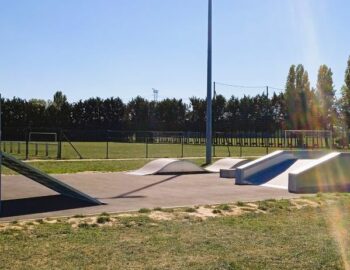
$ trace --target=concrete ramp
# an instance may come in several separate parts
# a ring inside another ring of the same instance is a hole
[[[62,182],[47,174],[42,172],[35,168],[23,162],[18,160],[10,155],[3,152],[2,155],[2,164],[12,170],[20,174],[25,176],[30,179],[62,195],[90,203],[98,205],[102,203],[86,194]]]
[[[289,177],[289,173],[300,168],[302,168],[306,166],[315,162],[315,160],[309,159],[297,159],[299,160],[294,160],[287,163],[290,166],[287,166],[285,170],[280,173],[276,175],[273,175],[271,179],[266,179],[267,181],[261,186],[271,187],[273,188],[288,189]],[[265,176],[261,175],[259,180],[261,181],[261,176],[262,178]],[[277,172],[279,171],[277,167]],[[281,165],[284,167],[286,166]]]
[[[206,167],[205,170],[209,172],[218,173],[219,173],[221,169],[232,169],[242,165],[248,161],[245,159],[226,158],[223,158]]]
[[[321,151],[310,151],[306,150],[288,151],[279,150],[255,160],[238,167],[236,170],[236,184],[245,184],[260,185],[265,184],[273,179],[276,180],[270,184],[273,185],[273,183],[279,182],[277,178],[274,179],[283,173],[291,170],[294,168],[299,168],[307,165],[308,163],[325,155],[325,152]],[[283,175],[282,175],[280,179],[283,179]]]
[[[338,191],[339,192],[350,192],[350,153],[344,153],[334,152],[317,159],[314,163],[310,163],[295,170],[289,173],[289,183],[288,188],[289,192],[298,193],[330,192]]]
[[[186,160],[182,160],[166,158],[160,158],[162,159],[157,159],[150,162],[141,168],[135,171],[130,172],[127,174],[138,175],[143,175],[164,174],[173,174],[196,173],[202,173],[207,172],[203,168],[191,162]]]

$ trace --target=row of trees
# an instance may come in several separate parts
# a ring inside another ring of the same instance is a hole
[[[3,123],[5,127],[55,128],[78,129],[101,129],[124,130],[148,130],[181,131],[185,130],[198,131],[205,131],[206,99],[191,97],[188,105],[180,99],[165,99],[159,102],[149,101],[139,96],[133,99],[126,104],[119,98],[110,98],[106,99],[92,98],[74,103],[68,103],[64,94],[57,92],[52,101],[46,102],[42,100],[25,100],[17,98],[3,100]],[[283,94],[275,95],[269,100],[265,94],[252,97],[246,96],[240,99],[233,96],[227,100],[223,95],[217,95],[213,102],[213,110],[214,128],[218,131],[241,130],[251,130],[264,131],[268,125],[270,130],[277,129],[283,125]]]
[[[51,101],[36,99],[26,100],[18,98],[2,99],[3,109],[3,126],[9,127],[52,128],[83,129],[143,130],[153,130],[176,131],[184,130],[199,131],[205,131],[206,100],[192,96],[188,105],[181,99],[167,99],[157,102],[147,100],[139,96],[126,103],[119,98],[92,98],[72,103],[68,103],[66,96],[58,90]],[[346,129],[350,128],[350,57],[345,74],[345,83],[341,90],[341,98],[336,98],[331,69],[324,65],[319,68],[317,83],[315,88],[311,87],[307,72],[302,65],[291,66],[288,74],[285,92],[268,97],[264,94],[239,98],[232,96],[228,99],[221,95],[217,95],[213,101],[213,122],[215,131],[267,131],[271,132],[281,129],[332,129],[336,126],[340,126]]]
[[[325,65],[321,65],[318,72],[317,84],[315,88],[311,88],[308,73],[304,68],[303,65],[291,66],[289,72],[286,85],[285,98],[286,109],[285,113],[286,127],[292,129],[321,129],[334,130],[335,127],[345,130],[350,129],[350,56],[345,73],[345,83],[341,89],[341,94],[340,98],[336,99],[336,91],[333,84],[333,74],[331,69]]]

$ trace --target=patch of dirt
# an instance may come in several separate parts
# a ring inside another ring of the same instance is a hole
[[[200,221],[210,218],[226,216],[239,216],[248,213],[267,213],[269,209],[265,210],[259,209],[259,202],[255,203],[251,202],[247,202],[243,204],[239,203],[235,203],[216,205],[210,205],[196,206],[194,212],[188,210],[188,208],[177,208],[169,209],[172,211],[153,210],[149,213],[139,213],[135,212],[127,213],[114,214],[110,216],[104,221],[99,221],[102,223],[98,223],[98,219],[102,215],[61,218],[46,218],[39,220],[32,220],[13,222],[0,223],[0,232],[8,229],[19,230],[31,230],[41,224],[54,224],[63,222],[70,224],[74,228],[78,229],[79,227],[90,226],[98,227],[109,226],[132,226],[135,222],[131,221],[126,225],[120,222],[120,218],[138,217],[141,215],[145,215],[156,222],[151,224],[155,226],[157,225],[156,221],[163,221],[178,220],[183,221],[196,220]],[[323,204],[327,204],[327,202],[319,202],[305,198],[295,198],[289,200],[291,205],[290,208],[299,209],[306,207],[319,207]]]
[[[296,199],[291,199],[290,202],[296,209],[300,209],[304,207],[313,207],[315,208],[320,206],[320,204],[314,201],[308,199],[298,198],[294,198]]]
[[[150,213],[149,217],[154,220],[161,221],[165,221],[174,219],[174,215],[172,213],[159,211],[154,211]]]

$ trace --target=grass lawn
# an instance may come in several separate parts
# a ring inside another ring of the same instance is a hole
[[[146,156],[150,158],[169,157],[177,158],[184,157],[205,157],[205,145],[184,145],[182,150],[182,144],[148,144],[147,148],[145,143],[109,143],[108,148],[108,157],[111,159],[134,158],[145,158]],[[73,144],[84,159],[105,159],[107,155],[107,144],[103,142],[74,142]],[[212,153],[219,157],[236,156],[260,156],[266,154],[267,150],[263,147],[242,147],[242,150],[238,147],[216,146]],[[48,156],[46,156],[46,149],[45,144],[38,144],[37,153],[35,144],[31,143],[29,146],[29,159],[57,159],[57,145],[48,145]],[[4,142],[5,144],[6,152],[10,153],[16,157],[21,159],[25,159],[25,144],[23,143],[13,142],[11,148],[9,142]],[[62,159],[78,159],[79,155],[74,150],[71,145],[65,142],[62,147]],[[278,148],[269,148],[270,153]]]
[[[92,218],[77,217],[68,219],[15,222],[5,225],[0,225],[0,269],[344,269],[350,257],[349,249],[350,196],[336,194],[319,196],[307,199],[308,203],[303,204],[303,200],[296,204],[286,200],[278,201],[273,200],[255,203],[257,208],[252,209],[252,205],[240,203],[207,208],[217,215],[205,219],[196,217],[197,208],[192,208],[169,210],[158,209],[154,210],[142,209],[137,213],[129,215],[105,215],[95,218],[96,223],[90,224],[85,221]],[[163,212],[174,217],[168,220],[157,220],[152,214]],[[224,215],[239,208],[243,211],[240,215]],[[73,227],[71,220],[86,220]]]
[[[74,173],[91,171],[96,172],[117,172],[133,170],[138,169],[147,163],[152,159],[141,159],[139,160],[109,160],[87,161],[81,160],[83,161],[32,161],[28,162],[28,164],[38,169],[47,173],[52,174]],[[2,170],[2,174],[9,175],[16,174],[15,172],[3,166]],[[197,159],[189,160],[201,166],[204,164],[205,160],[201,158]]]

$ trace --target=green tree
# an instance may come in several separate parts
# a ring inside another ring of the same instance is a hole
[[[132,99],[127,105],[127,120],[129,123],[131,129],[138,130],[146,130],[149,128],[150,120],[150,102],[140,96],[136,96],[138,97]]]
[[[341,91],[340,108],[341,113],[343,117],[343,119],[347,128],[350,128],[350,57],[348,58],[347,67],[345,73],[345,83],[342,88]]]
[[[314,120],[313,110],[314,104],[314,94],[310,87],[310,83],[308,73],[300,63],[296,68],[293,64],[290,68],[289,73],[287,79],[285,95],[286,112],[287,128],[294,129],[308,129],[312,128]]]
[[[53,101],[52,105],[59,111],[61,111],[62,107],[67,104],[67,99],[66,95],[64,95],[61,91],[57,91],[54,95],[53,97]]]
[[[189,127],[191,130],[200,131],[205,131],[206,108],[206,100],[204,99],[199,98],[195,97],[191,97],[190,100],[190,111],[189,111],[187,116],[189,120]]]
[[[294,113],[296,106],[297,99],[296,98],[296,74],[295,65],[292,65],[289,70],[287,78],[285,94],[286,110],[286,112],[287,128],[292,129],[294,129],[296,125],[297,120]]]
[[[330,68],[325,65],[321,65],[318,72],[317,87],[316,89],[318,101],[319,101],[321,126],[325,129],[333,129],[333,125],[335,114],[335,92],[333,84],[333,77],[332,79],[333,74]]]
[[[218,96],[217,94],[213,100],[212,106],[213,108],[213,128],[214,132],[221,131],[223,131],[224,121],[226,117],[226,100],[224,96],[219,94]]]

